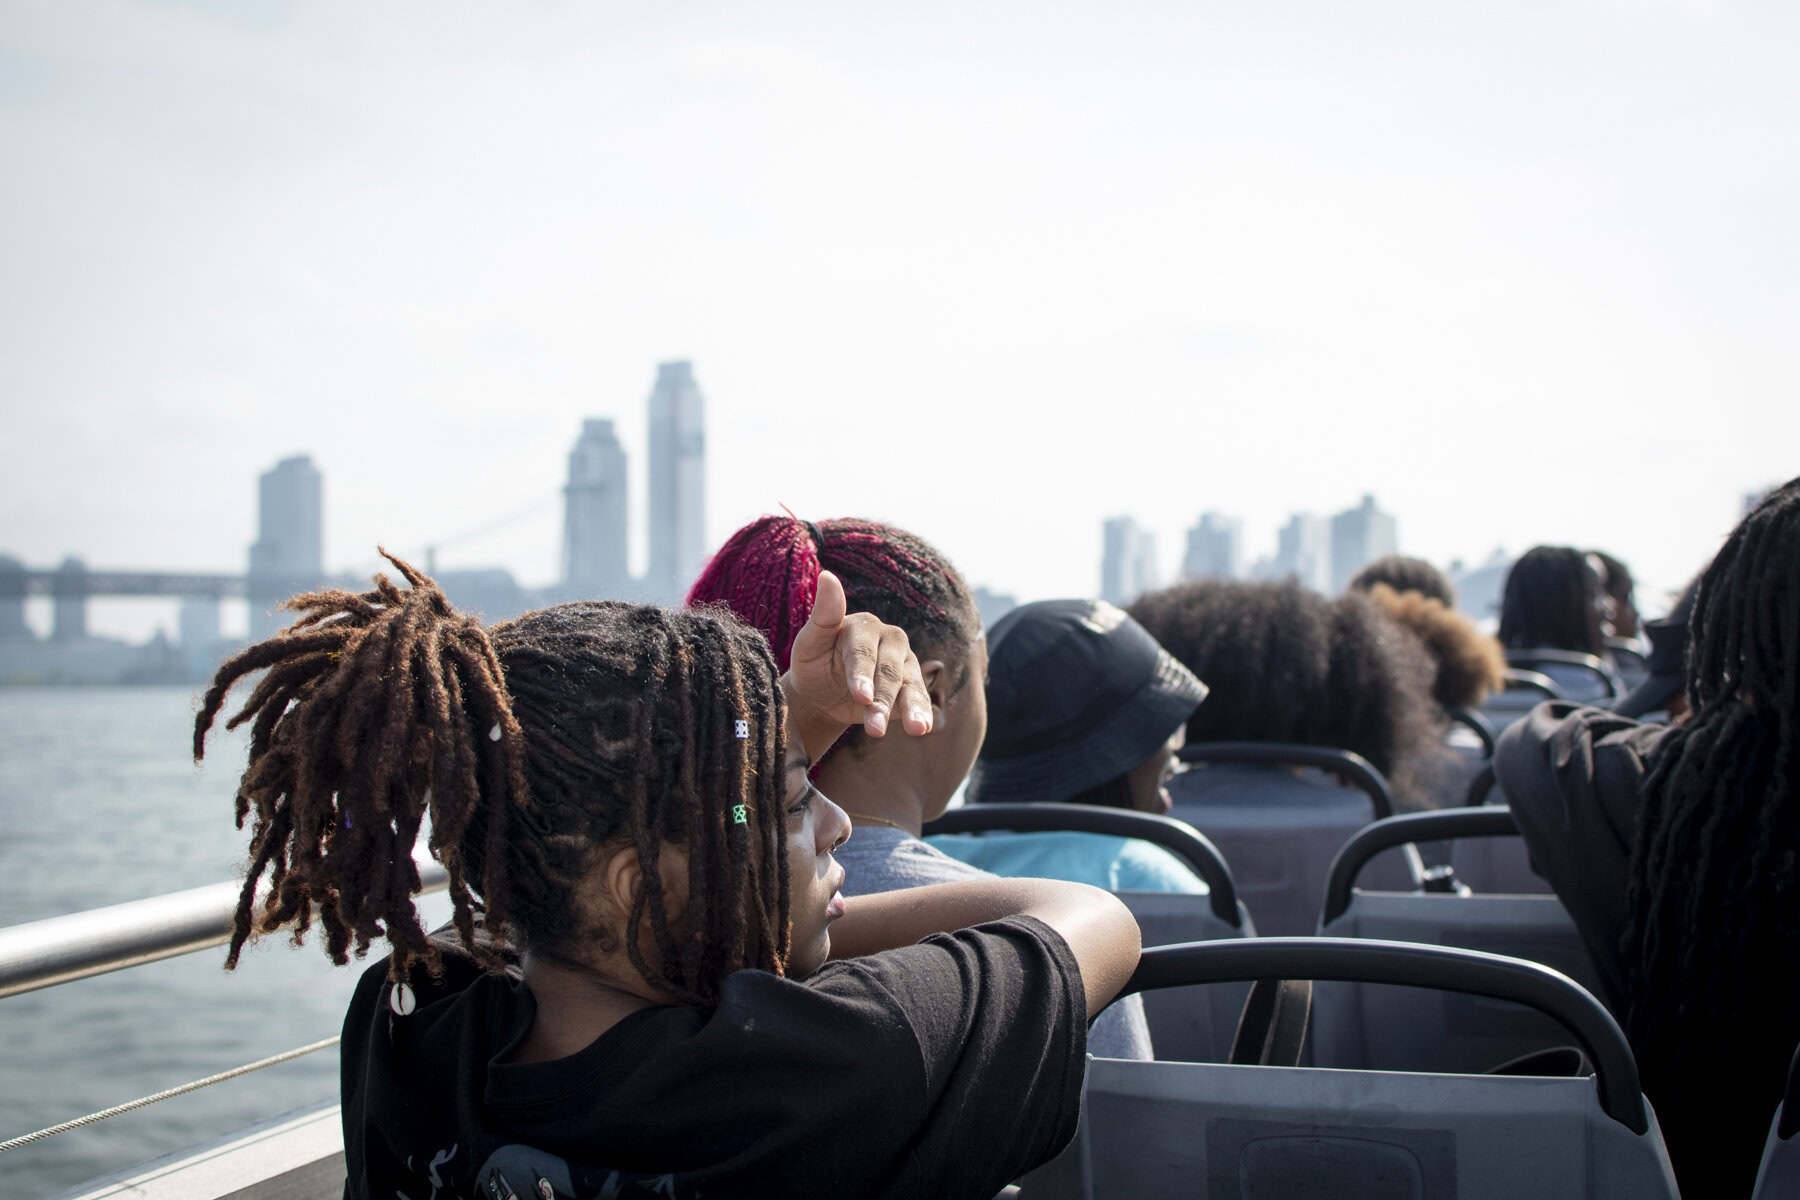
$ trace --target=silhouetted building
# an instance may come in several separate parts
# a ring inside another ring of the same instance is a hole
[[[276,611],[276,606],[290,595],[319,586],[324,577],[322,534],[322,476],[305,454],[284,459],[259,477],[259,538],[250,548],[247,584],[251,640],[261,640],[280,630],[289,618]]]
[[[700,572],[706,551],[704,520],[705,435],[703,397],[694,380],[690,362],[683,360],[659,364],[657,380],[648,401],[649,507],[648,571],[644,585],[652,601],[678,602]]]
[[[1353,575],[1366,563],[1398,552],[1396,521],[1392,516],[1377,509],[1372,495],[1365,495],[1359,507],[1338,514],[1331,519],[1331,595],[1342,592]]]
[[[0,555],[0,640],[30,639],[33,635],[25,619],[26,573],[23,562],[9,556]]]
[[[221,611],[220,599],[214,595],[183,598],[178,609],[177,638],[184,679],[204,679],[209,677],[222,658]]]
[[[1211,577],[1238,578],[1242,570],[1242,524],[1240,520],[1211,512],[1202,514],[1198,525],[1188,530],[1182,573],[1184,579],[1198,579]]]
[[[1322,593],[1332,593],[1333,575],[1330,530],[1326,520],[1310,513],[1294,513],[1278,534],[1277,552],[1271,566],[1271,576],[1276,579],[1295,578],[1304,586]]]
[[[999,619],[1019,605],[1016,596],[994,592],[984,587],[974,587],[973,598],[977,606],[979,620],[983,629],[991,628]]]
[[[1105,520],[1103,527],[1103,555],[1101,567],[1101,598],[1121,607],[1128,605],[1139,596],[1156,588],[1159,583],[1155,566],[1155,541],[1153,533],[1140,527],[1130,516]]]
[[[587,419],[569,456],[565,503],[563,580],[568,594],[589,598],[625,598],[632,590],[628,567],[628,462],[610,419]]]

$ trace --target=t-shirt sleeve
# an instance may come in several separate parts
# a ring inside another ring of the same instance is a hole
[[[889,997],[910,1028],[923,1063],[926,1114],[910,1155],[917,1195],[990,1195],[1059,1151],[1073,1135],[1078,1120],[1086,1051],[1085,994],[1077,963],[1059,934],[1031,917],[1018,917],[924,939],[919,944],[829,966],[809,984],[820,991],[865,994],[872,989]]]

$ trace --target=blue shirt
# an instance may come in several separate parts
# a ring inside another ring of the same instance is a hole
[[[1033,833],[945,834],[929,838],[929,845],[965,863],[1001,876],[1050,878],[1085,883],[1112,891],[1150,891],[1206,894],[1209,886],[1181,859],[1163,847],[1137,839],[1070,831]]]

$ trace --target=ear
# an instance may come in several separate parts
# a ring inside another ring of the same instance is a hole
[[[624,846],[613,850],[603,859],[598,875],[598,899],[604,910],[607,924],[622,933],[633,909],[639,892],[645,882],[635,846]],[[664,908],[670,925],[676,925],[684,918],[688,896],[688,857],[683,847],[664,842],[660,847],[655,866],[656,875],[661,884]],[[646,926],[640,933],[640,945],[650,945],[647,913]]]
[[[936,658],[920,662],[920,670],[932,708],[932,731],[936,732],[942,723],[947,700],[955,681],[953,673],[943,661]]]

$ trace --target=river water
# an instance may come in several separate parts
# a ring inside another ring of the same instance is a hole
[[[196,769],[188,754],[196,694],[182,688],[32,689],[0,689],[0,925],[9,925],[240,877],[248,838],[233,826],[233,793],[245,750],[241,735],[214,733],[204,766]],[[334,968],[314,941],[296,950],[280,937],[252,948],[233,974],[222,970],[224,947],[0,1000],[0,1141],[334,1035],[361,967]],[[0,1197],[40,1197],[271,1116],[336,1099],[337,1053],[331,1049],[0,1155]]]

